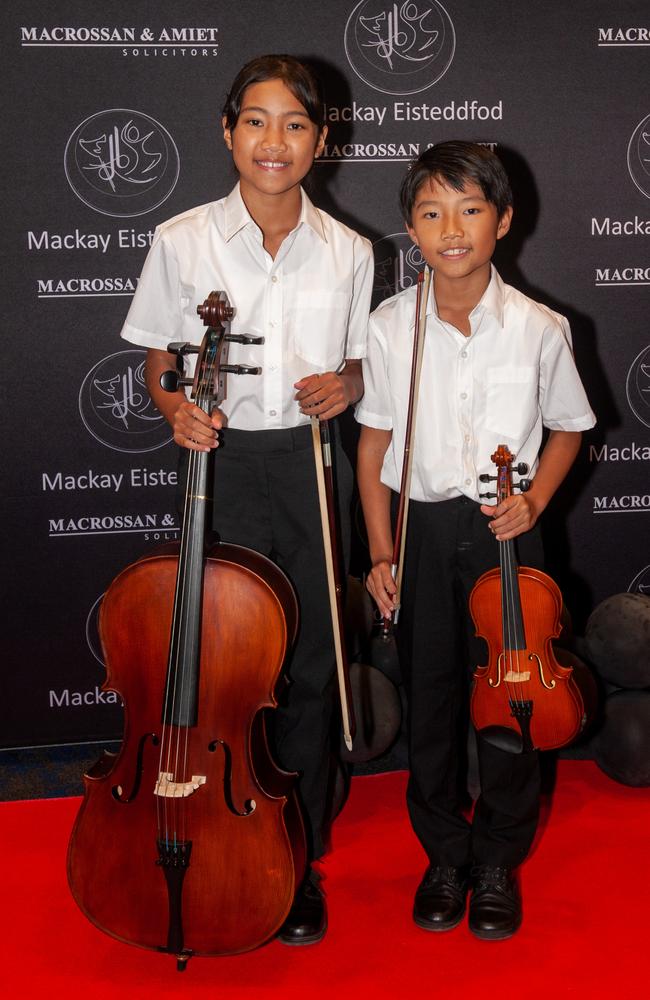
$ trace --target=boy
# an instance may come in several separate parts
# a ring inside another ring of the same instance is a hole
[[[517,537],[521,564],[540,566],[543,556],[537,520],[573,464],[584,431],[595,422],[572,358],[567,320],[503,283],[490,261],[497,241],[508,232],[513,212],[509,181],[498,158],[485,147],[461,141],[438,144],[418,157],[401,186],[400,201],[408,231],[434,273],[427,317],[415,443],[398,643],[409,699],[410,772],[407,799],[411,822],[431,862],[415,894],[413,915],[417,926],[434,931],[449,930],[461,921],[471,880],[469,927],[477,937],[494,940],[510,937],[521,923],[521,903],[514,869],[525,859],[534,835],[538,818],[539,772],[537,751],[511,754],[477,737],[481,790],[471,822],[463,816],[462,767],[467,719],[468,667],[485,662],[468,613],[468,596],[481,573],[498,564],[498,541]],[[362,426],[358,456],[358,478],[373,565],[366,584],[382,615],[389,617],[395,604],[392,562],[391,503],[400,484],[415,315],[415,287],[384,301],[371,317],[367,357],[363,364],[365,392],[356,414]],[[495,472],[489,461],[498,444],[506,444],[518,462],[528,463],[533,487],[494,506],[479,505],[479,474]],[[543,425],[551,432],[539,458]]]

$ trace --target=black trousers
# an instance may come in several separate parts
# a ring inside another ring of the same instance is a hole
[[[474,667],[487,663],[485,642],[476,639],[468,608],[468,596],[479,575],[499,564],[498,546],[477,503],[464,497],[436,503],[410,502],[402,604],[398,632],[400,659],[408,693],[410,775],[406,797],[413,827],[432,864],[461,866],[476,863],[514,867],[526,858],[538,821],[540,781],[538,753],[508,754],[477,737],[481,791],[471,820],[467,818],[466,761],[470,680]],[[543,552],[538,528],[517,538],[520,564],[542,568]]]
[[[298,637],[289,657],[286,672],[289,683],[278,691],[279,707],[272,713],[271,734],[277,760],[285,770],[299,772],[298,793],[303,808],[310,859],[319,858],[324,851],[323,831],[329,779],[331,730],[335,671],[335,660],[311,428],[304,426],[295,429],[251,432],[225,428],[215,456],[213,527],[223,541],[247,546],[271,558],[287,574],[297,594],[300,614]],[[345,572],[349,561],[350,507],[352,488],[352,470],[332,421],[335,471]]]

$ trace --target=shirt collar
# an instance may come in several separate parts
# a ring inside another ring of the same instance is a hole
[[[239,182],[225,199],[224,206],[224,234],[226,242],[230,241],[235,235],[248,225],[257,226],[248,211],[241,195]],[[301,187],[301,211],[296,229],[303,223],[308,226],[323,242],[327,242],[321,214]]]
[[[503,327],[504,297],[504,284],[495,267],[491,263],[491,274],[489,283],[482,297],[472,311],[472,315],[481,309],[492,314],[501,327]],[[427,311],[427,315],[433,315],[439,319],[435,297],[434,286],[432,281]]]

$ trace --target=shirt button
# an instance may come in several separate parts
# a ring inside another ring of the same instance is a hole
[[[471,486],[471,479],[467,478],[465,481],[465,484],[469,486],[470,484]]]
[[[465,350],[461,352],[461,357],[465,359],[468,355],[468,352]]]
[[[466,434],[464,438],[465,442],[469,442],[470,440],[470,435],[468,434]]]
[[[271,279],[273,283],[277,283],[278,279],[277,275],[273,275]]]
[[[274,417],[277,413],[277,411],[273,409],[269,411],[269,415]]]
[[[270,371],[274,372],[277,371],[277,365],[271,365],[270,367]]]
[[[464,392],[460,394],[460,398],[464,400],[467,399],[467,393]]]

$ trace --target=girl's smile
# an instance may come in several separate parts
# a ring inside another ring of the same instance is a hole
[[[281,79],[272,79],[248,86],[243,95],[241,108],[235,127],[228,129],[224,123],[224,137],[240,176],[240,185],[242,196],[247,204],[269,196],[275,197],[293,192],[298,193],[301,181],[310,170],[314,160],[323,151],[326,129],[319,131],[318,127],[309,117],[305,108]]]

